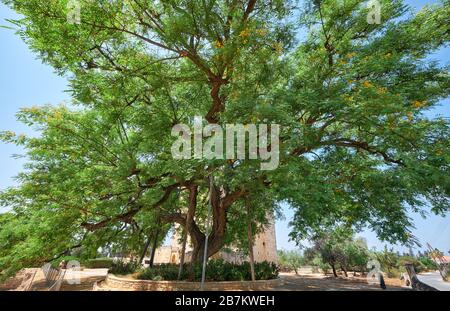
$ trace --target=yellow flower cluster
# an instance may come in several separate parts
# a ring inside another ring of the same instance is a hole
[[[412,105],[414,108],[420,108],[424,106],[425,102],[426,101],[417,101],[417,100],[413,102]]]
[[[39,108],[36,106],[32,106],[30,110],[30,112],[35,113],[39,112]]]
[[[367,81],[367,80],[363,82],[363,86],[367,88],[373,87],[373,86],[370,81]]]
[[[62,119],[62,115],[60,111],[55,111],[53,117],[58,120]]]
[[[221,41],[217,40],[214,42],[214,46],[219,49],[224,47],[223,43]]]
[[[350,94],[345,94],[344,96],[344,100],[348,102],[354,101],[353,100],[353,96],[349,95]]]
[[[386,87],[379,87],[381,88],[377,88],[377,93],[382,94],[388,93],[386,92],[388,91]]]
[[[243,38],[244,39],[248,38],[250,34],[250,33],[248,28],[246,28],[240,32],[239,37]]]
[[[258,35],[263,36],[267,35],[267,30],[263,28],[261,29],[257,29],[256,32]]]
[[[57,121],[62,119],[62,117],[63,117],[61,112],[60,111],[56,111],[51,115],[47,116],[46,121],[49,122]]]

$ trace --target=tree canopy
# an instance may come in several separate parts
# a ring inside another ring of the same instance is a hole
[[[103,246],[112,243],[128,243],[130,248],[139,248],[141,236],[156,228],[177,223],[188,232],[194,247],[193,260],[198,260],[205,242],[205,224],[209,196],[212,204],[212,230],[208,242],[208,256],[218,252],[224,245],[245,240],[247,217],[244,206],[251,204],[255,231],[259,231],[270,213],[274,213],[283,201],[296,211],[292,222],[292,238],[299,240],[315,231],[338,225],[356,228],[371,227],[382,240],[412,242],[410,211],[422,213],[428,204],[437,215],[449,211],[448,196],[450,192],[448,122],[445,118],[428,119],[423,114],[449,95],[450,78],[447,67],[429,60],[428,55],[449,43],[449,1],[426,7],[415,14],[399,0],[381,0],[381,24],[368,24],[368,9],[365,0],[272,1],[244,0],[163,1],[119,0],[80,1],[80,23],[68,22],[68,0],[2,0],[24,17],[13,22],[18,34],[43,61],[68,78],[73,103],[69,106],[23,108],[18,114],[19,120],[38,129],[40,137],[28,137],[6,131],[1,134],[2,140],[24,146],[28,162],[18,177],[19,185],[0,193],[0,203],[13,209],[0,217],[0,270],[5,276],[24,266],[43,262],[80,245]],[[179,123],[192,124],[194,116],[201,116],[209,123],[280,124],[280,163],[277,169],[268,172],[260,169],[260,160],[191,159],[178,161],[171,156],[172,126]],[[212,175],[215,182],[210,190],[208,177]]]

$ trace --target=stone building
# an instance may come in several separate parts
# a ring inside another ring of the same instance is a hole
[[[256,262],[260,262],[265,261],[271,262],[278,263],[277,251],[276,238],[275,225],[275,221],[273,217],[270,217],[269,222],[264,231],[259,234],[255,237],[255,241],[253,250],[254,254],[254,258]]]
[[[263,232],[259,233],[255,238],[253,251],[254,253],[254,258],[255,262],[261,262],[265,261],[278,263],[276,242],[275,223],[273,217],[271,217]],[[182,246],[180,242],[180,237],[176,230],[171,239],[170,245],[165,245],[158,248],[155,253],[154,264],[168,263],[179,263]],[[227,261],[239,263],[239,262],[248,261],[248,257],[239,252],[236,248],[230,247],[232,248],[227,248],[211,257],[215,259],[221,258]],[[190,259],[190,254],[192,250],[189,241],[187,242],[185,260],[187,263]],[[149,264],[149,259],[147,256],[144,260],[144,264]]]

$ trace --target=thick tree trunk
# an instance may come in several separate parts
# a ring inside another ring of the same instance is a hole
[[[220,251],[223,245],[226,231],[226,221],[227,223],[226,211],[229,203],[225,202],[220,197],[217,187],[214,184],[211,188],[210,198],[213,218],[211,233],[208,238],[207,258],[208,258]],[[205,235],[193,224],[190,233],[193,244],[193,254],[191,262],[201,262],[205,244]]]
[[[213,231],[210,236],[208,240],[207,258],[208,258],[217,253],[222,249],[224,238],[221,234],[217,234],[213,237],[215,231]],[[201,263],[203,258],[203,254],[205,245],[205,236],[203,233],[201,237],[196,237],[197,241],[193,243],[193,250],[192,255],[191,262],[196,263]]]
[[[337,277],[338,277],[335,266],[334,264],[331,264],[332,269],[333,273],[334,276]]]
[[[193,184],[189,188],[189,204],[187,213],[183,239],[182,250],[180,258],[180,263],[179,270],[178,279],[180,279],[183,272],[183,268],[185,260],[186,246],[189,232],[191,232],[191,228],[193,225],[196,209],[197,204],[198,186]],[[192,277],[193,271],[193,265],[191,265],[190,273]]]
[[[144,259],[151,242],[151,237],[148,237],[146,242],[145,244],[139,260],[139,264],[142,264],[142,262]]]
[[[348,277],[347,269],[343,266],[341,264],[341,269],[344,273],[345,277]]]
[[[223,245],[226,231],[227,215],[227,209],[238,199],[248,194],[243,189],[224,195],[225,191],[221,191],[222,195],[220,195],[216,186],[213,186],[211,192],[212,217],[213,219],[211,233],[208,239],[208,258],[220,251]],[[191,261],[191,264],[200,263],[202,259],[205,242],[205,234],[201,232],[194,219],[193,218],[187,230],[193,246]],[[187,216],[178,213],[162,216],[166,222],[176,222],[185,227],[186,228],[187,221]]]
[[[179,267],[178,278],[176,279],[180,280],[183,272],[183,268],[185,260],[186,247],[187,241],[187,231],[185,230],[183,230],[183,241],[182,248],[180,256],[180,262]]]
[[[156,251],[157,245],[159,234],[160,229],[158,228],[155,233],[152,247],[151,256],[149,266],[152,267],[153,267],[154,263],[154,259]]]

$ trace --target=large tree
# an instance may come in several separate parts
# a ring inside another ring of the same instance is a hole
[[[20,185],[2,193],[2,204],[13,208],[0,229],[0,271],[11,272],[24,265],[43,261],[80,244],[102,245],[122,236],[147,233],[165,224],[177,223],[186,229],[194,246],[193,261],[199,260],[205,243],[205,224],[209,196],[212,208],[212,229],[208,242],[208,256],[234,241],[246,246],[247,226],[246,204],[251,204],[255,223],[265,224],[267,213],[273,213],[279,202],[288,202],[295,210],[292,235],[297,240],[315,230],[336,224],[360,228],[368,224],[384,240],[411,242],[409,211],[421,212],[428,203],[438,215],[448,211],[449,178],[448,169],[448,123],[444,118],[429,120],[422,114],[448,95],[450,83],[448,69],[428,60],[427,55],[447,44],[449,1],[413,13],[399,1],[381,1],[382,19],[381,24],[368,24],[365,1],[306,1],[300,8],[297,2],[248,0],[162,1],[78,1],[81,5],[79,24],[68,21],[68,1],[2,0],[24,16],[15,22],[18,33],[42,59],[68,78],[76,109],[48,107],[25,109],[18,115],[22,121],[40,126],[41,137],[29,138],[7,132],[2,135],[4,140],[25,145],[29,160],[27,170],[19,176]],[[178,123],[192,124],[193,116],[203,116],[208,123],[280,123],[280,166],[272,171],[260,170],[260,160],[173,160],[171,128]],[[214,178],[214,187],[208,187],[211,174]]]

